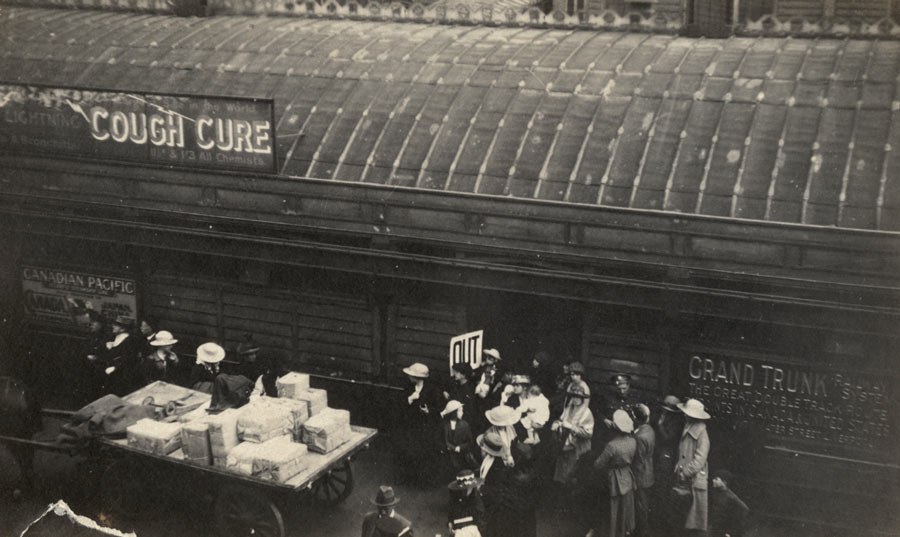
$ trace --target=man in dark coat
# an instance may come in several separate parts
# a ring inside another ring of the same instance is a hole
[[[733,475],[727,470],[718,470],[712,474],[712,488],[709,493],[709,537],[724,537],[728,535],[732,537],[742,537],[746,530],[749,507],[728,487],[733,481]]]
[[[635,482],[635,517],[636,527],[635,536],[640,537],[645,537],[649,535],[649,526],[650,494],[655,480],[653,463],[656,439],[654,430],[650,424],[650,409],[645,405],[639,403],[636,407],[637,421],[638,425],[634,433],[637,444],[637,450],[632,465]]]
[[[659,417],[655,427],[656,437],[656,445],[654,461],[655,484],[654,489],[652,510],[654,514],[651,521],[659,534],[666,535],[675,534],[680,531],[680,512],[679,507],[672,495],[672,488],[675,484],[675,468],[677,460],[679,439],[684,425],[684,417],[678,406],[681,402],[675,395],[667,395],[660,404]]]
[[[380,486],[375,498],[371,502],[377,506],[377,511],[368,513],[363,521],[361,537],[413,537],[413,531],[410,521],[396,512],[394,508],[400,501],[396,496],[392,487],[388,486]]]

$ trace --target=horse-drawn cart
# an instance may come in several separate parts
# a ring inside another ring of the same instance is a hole
[[[73,453],[71,447],[49,442],[41,442],[22,437],[0,435],[0,442],[19,450],[45,450],[83,455],[87,453],[103,468],[99,485],[101,511],[104,516],[117,520],[139,515],[147,498],[166,487],[201,491],[212,503],[212,512],[217,535],[284,537],[285,531],[282,510],[289,510],[299,502],[311,500],[324,505],[337,504],[347,498],[353,488],[353,475],[350,460],[353,455],[367,446],[378,433],[375,429],[352,426],[350,438],[331,452],[324,454],[309,452],[306,469],[284,482],[276,482],[238,473],[224,467],[201,465],[185,460],[180,449],[167,455],[148,453],[129,445],[126,439],[98,438],[79,453]],[[176,414],[194,407],[208,399],[209,395],[164,383],[154,383],[122,398],[128,403],[159,406],[170,419]]]

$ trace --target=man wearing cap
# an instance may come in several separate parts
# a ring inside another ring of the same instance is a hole
[[[395,511],[394,506],[400,502],[392,487],[382,485],[379,489],[375,497],[371,502],[377,506],[377,510],[367,514],[363,520],[361,537],[413,537],[413,531],[410,521]]]
[[[691,505],[684,523],[684,528],[691,531],[702,533],[707,531],[708,511],[708,499],[707,495],[708,481],[708,457],[710,449],[710,442],[705,423],[710,417],[701,402],[695,399],[689,399],[684,403],[677,406],[685,414],[685,424],[679,443],[678,457],[675,470],[677,480],[685,486],[690,487],[691,495]]]
[[[654,468],[655,433],[650,423],[650,408],[643,404],[639,404],[635,407],[637,427],[634,432],[637,448],[632,467],[635,480],[635,514],[636,530],[635,535],[639,537],[645,537],[649,535],[649,506],[650,493],[655,481]]]
[[[605,472],[609,504],[608,509],[609,537],[624,537],[632,532],[635,527],[634,497],[635,483],[632,467],[637,448],[637,442],[631,434],[634,429],[632,418],[625,410],[617,409],[612,416],[614,436],[606,445],[600,456],[594,462],[594,469],[599,472]]]
[[[605,404],[604,413],[604,423],[609,430],[613,428],[612,414],[617,410],[625,410],[633,419],[635,415],[635,407],[639,402],[638,398],[631,389],[631,378],[629,374],[617,373],[611,377],[611,383],[614,389],[607,394],[604,400]]]
[[[480,537],[484,522],[485,509],[480,489],[484,479],[477,477],[472,469],[462,469],[457,474],[455,480],[448,484],[450,500],[448,511],[448,527],[452,536],[457,537]]]

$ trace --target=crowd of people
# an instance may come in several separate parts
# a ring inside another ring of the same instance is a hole
[[[395,436],[396,478],[400,484],[426,488],[451,480],[448,525],[451,535],[498,537],[536,537],[538,507],[556,510],[579,522],[585,536],[612,536],[741,535],[749,509],[728,487],[733,477],[723,467],[711,475],[708,460],[712,444],[705,423],[712,418],[698,399],[682,401],[672,394],[651,406],[640,400],[628,374],[613,374],[608,391],[593,400],[583,364],[572,360],[556,372],[547,353],[538,353],[529,367],[506,372],[498,350],[486,349],[477,370],[464,363],[454,364],[446,385],[423,364],[415,363],[402,370],[411,382],[399,403],[402,426]],[[387,531],[371,535],[396,535]]]
[[[81,355],[85,380],[81,384],[84,402],[90,402],[105,394],[124,396],[146,385],[158,380],[184,385],[196,390],[212,394],[212,411],[241,406],[254,396],[276,395],[275,380],[283,373],[274,357],[259,354],[259,347],[254,343],[252,335],[247,334],[235,349],[236,359],[223,368],[227,350],[215,342],[204,343],[196,349],[196,358],[193,364],[184,363],[172,348],[178,341],[170,331],[156,329],[156,319],[146,318],[137,321],[125,316],[118,316],[107,324],[101,315],[93,310],[86,310],[84,315],[88,321],[89,336],[85,340]]]
[[[729,487],[734,478],[724,467],[711,474],[708,461],[712,445],[706,423],[711,418],[700,401],[668,395],[652,407],[639,399],[628,374],[614,374],[604,394],[592,394],[583,363],[571,360],[558,369],[548,354],[540,351],[527,367],[506,369],[498,349],[486,349],[476,370],[464,362],[453,365],[448,379],[436,378],[425,364],[415,363],[403,369],[410,383],[398,404],[399,427],[392,433],[397,482],[424,488],[450,481],[449,534],[472,537],[536,537],[538,507],[554,509],[579,522],[586,537],[609,536],[741,535],[748,508]],[[226,350],[214,341],[198,346],[194,364],[185,364],[172,349],[178,341],[169,331],[157,330],[153,319],[134,320],[119,315],[106,327],[101,316],[88,311],[90,333],[83,350],[89,400],[108,393],[123,396],[157,379],[182,384],[212,395],[212,410],[242,405],[255,395],[276,395],[275,379],[282,373],[274,359],[259,359],[259,350],[250,335],[235,349],[239,359],[223,372]],[[395,513],[396,498],[391,487],[382,487],[376,502],[380,509],[366,518],[363,537],[413,534],[410,523]]]

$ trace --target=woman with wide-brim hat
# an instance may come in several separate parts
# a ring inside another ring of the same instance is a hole
[[[438,460],[440,441],[440,412],[443,407],[442,394],[432,383],[430,371],[427,365],[416,362],[402,369],[408,380],[408,387],[399,402],[400,407],[396,451],[398,477],[402,483],[417,484],[425,484],[439,478],[440,472],[434,472],[434,465]]]
[[[176,353],[172,351],[172,348],[178,341],[170,332],[163,330],[154,333],[148,344],[151,351],[145,356],[142,363],[145,383],[149,383],[157,380],[170,381],[174,376],[180,361]]]
[[[514,459],[512,453],[513,444],[517,441],[517,435],[514,427],[519,421],[521,417],[520,413],[514,408],[504,405],[499,405],[485,412],[485,418],[490,425],[487,431],[493,431],[497,433],[501,439],[504,447],[502,459],[505,465],[510,466],[514,465]]]
[[[678,457],[675,470],[677,480],[685,487],[689,487],[691,492],[691,504],[684,521],[684,529],[706,532],[707,528],[708,514],[708,457],[710,449],[710,441],[705,422],[712,417],[705,411],[703,403],[695,399],[689,399],[683,403],[676,405],[685,416],[685,425],[679,442]]]
[[[567,387],[565,405],[561,417],[552,423],[551,430],[557,435],[561,449],[557,457],[553,480],[564,485],[570,483],[579,457],[591,449],[591,440],[594,429],[594,418],[589,408],[590,390],[586,383],[582,381],[574,381]]]
[[[225,359],[226,351],[222,346],[214,342],[208,342],[199,346],[196,350],[196,360],[191,372],[189,384],[192,389],[206,393],[212,393],[213,385],[216,377],[220,371],[220,362]]]
[[[443,445],[446,455],[445,460],[454,474],[464,469],[474,467],[478,461],[476,455],[474,437],[468,420],[464,418],[466,408],[459,400],[449,400],[440,414],[442,421],[442,435]]]
[[[448,527],[452,536],[456,537],[481,537],[484,524],[485,508],[480,489],[484,482],[472,469],[465,468],[460,470],[453,481],[448,484],[449,497],[448,516]]]
[[[635,511],[634,500],[635,482],[631,466],[637,450],[637,443],[632,433],[634,429],[633,421],[627,411],[620,409],[615,411],[612,416],[614,436],[608,442],[599,456],[594,462],[594,470],[601,473],[601,482],[605,484],[608,497],[603,500],[608,510],[608,536],[613,537],[625,537],[635,529]]]

